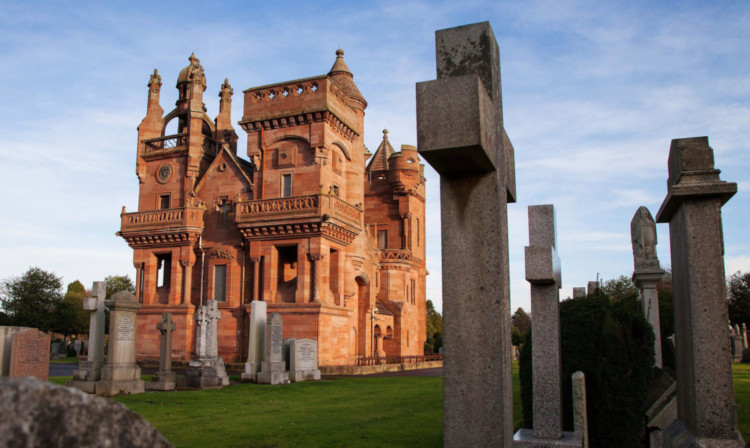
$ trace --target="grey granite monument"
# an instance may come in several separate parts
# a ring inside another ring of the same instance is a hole
[[[515,201],[514,149],[503,127],[499,47],[489,23],[484,22],[436,31],[436,54],[437,80],[417,83],[417,131],[419,152],[440,175],[443,294],[445,359],[444,367],[444,447],[479,446],[511,447],[513,437],[507,203]]]
[[[65,384],[70,387],[74,387],[88,393],[95,393],[96,382],[100,380],[101,376],[101,369],[104,364],[105,307],[106,289],[106,283],[102,281],[93,282],[92,291],[92,297],[83,299],[83,309],[91,311],[90,318],[88,353],[86,361],[79,361],[79,368],[73,372],[73,379]],[[75,350],[80,353],[78,349]]]
[[[654,335],[655,366],[662,369],[662,355],[658,292],[657,287],[658,282],[664,278],[664,272],[660,267],[656,251],[657,238],[656,227],[653,217],[646,207],[640,206],[636,212],[631,222],[631,238],[634,262],[633,282],[637,289],[644,316],[652,327]]]
[[[665,430],[665,447],[745,447],[738,429],[726,328],[727,317],[721,208],[737,191],[737,184],[720,180],[718,171],[714,165],[713,150],[709,145],[707,136],[672,140],[668,165],[668,193],[656,217],[657,223],[669,222],[674,302],[678,420]]]
[[[282,341],[283,325],[282,316],[278,313],[271,313],[267,320],[266,325],[264,359],[261,365],[261,370],[257,375],[257,382],[260,384],[267,384],[276,385],[289,383],[289,376],[286,370],[286,363],[283,358]]]
[[[101,371],[101,378],[96,384],[95,393],[99,395],[112,396],[123,394],[136,394],[145,392],[144,382],[141,378],[141,370],[136,363],[136,313],[142,307],[133,293],[126,291],[120,291],[112,296],[110,300],[104,302],[110,311],[109,339],[107,360]]]
[[[582,447],[582,438],[580,434],[562,431],[562,400],[559,295],[561,284],[561,274],[560,261],[556,251],[556,234],[554,205],[538,205],[528,207],[529,239],[529,246],[525,247],[525,261],[526,279],[531,285],[532,333],[533,337],[532,356],[533,429],[520,429],[514,436],[514,447]]]
[[[265,301],[260,301],[256,300],[251,302],[250,309],[249,335],[248,342],[248,356],[245,365],[245,372],[240,376],[243,382],[248,381],[255,382],[257,374],[260,371],[261,363],[264,359],[263,354],[265,343],[265,334],[267,315],[267,305]]]
[[[176,325],[171,319],[171,313],[163,313],[161,321],[156,325],[161,334],[160,343],[160,351],[159,370],[157,374],[151,377],[151,381],[146,383],[146,390],[174,390],[176,386],[176,374],[172,371],[171,348],[172,347],[171,340],[172,331],[176,330]]]
[[[178,387],[195,388],[207,388],[228,386],[229,382],[224,363],[218,352],[217,321],[221,318],[221,314],[217,307],[217,301],[209,300],[205,306],[199,306],[194,318],[196,323],[196,354],[190,361],[184,376],[178,380]]]
[[[289,345],[289,378],[290,382],[299,382],[309,380],[320,380],[321,373],[318,367],[317,348],[318,346],[317,341],[310,339],[291,339]]]
[[[581,371],[575,371],[572,376],[572,393],[573,405],[574,427],[575,432],[581,435],[583,444],[582,448],[588,448],[588,434],[586,394],[585,374]]]

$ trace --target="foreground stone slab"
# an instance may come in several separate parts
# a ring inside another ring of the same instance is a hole
[[[678,421],[668,427],[665,433],[665,447],[745,447],[744,441],[738,431],[729,352],[723,254],[723,233],[721,221],[721,207],[737,192],[737,184],[719,180],[720,171],[714,168],[713,149],[709,146],[707,137],[672,140],[669,161],[668,193],[656,217],[657,222],[668,222],[670,227],[671,256],[673,277]]]
[[[18,377],[33,376],[44,381],[48,380],[49,368],[49,355],[50,335],[36,329],[28,329],[14,333],[12,337],[9,377]]]
[[[152,425],[120,403],[87,394],[72,388],[58,386],[32,378],[0,378],[0,446],[25,447],[91,447],[132,448],[173,447]]]

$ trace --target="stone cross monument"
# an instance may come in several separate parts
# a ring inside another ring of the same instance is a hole
[[[92,297],[83,299],[83,309],[91,311],[90,318],[90,324],[88,344],[88,356],[86,361],[79,361],[79,369],[73,372],[73,379],[65,384],[70,387],[74,387],[88,393],[95,393],[95,384],[101,377],[101,369],[104,364],[105,307],[106,289],[106,283],[102,281],[95,281],[92,287]]]
[[[554,205],[538,205],[528,207],[529,229],[529,246],[525,247],[525,261],[526,279],[531,285],[531,303],[533,344],[532,348],[533,420],[534,429],[520,429],[514,436],[514,447],[582,447],[582,438],[580,434],[562,431],[562,390],[559,303],[559,290],[561,286],[561,272],[560,261],[556,251],[556,234]]]
[[[217,307],[217,301],[209,300],[205,306],[199,306],[194,318],[196,323],[196,350],[195,355],[190,361],[184,376],[179,379],[178,383],[179,387],[198,388],[220,387],[230,385],[223,360],[218,355],[217,321],[221,318],[221,314]]]
[[[136,315],[141,306],[134,294],[124,290],[113,295],[110,300],[104,302],[110,311],[108,354],[106,363],[101,372],[101,379],[96,384],[95,394],[110,396],[125,394],[136,394],[145,392],[144,382],[141,378],[141,369],[136,363]]]
[[[436,31],[436,54],[437,80],[417,83],[417,116],[419,152],[440,175],[445,360],[444,365],[444,445],[511,447],[513,437],[507,203],[515,201],[515,176],[513,148],[503,126],[499,47],[489,23],[485,22]]]
[[[255,382],[257,373],[259,372],[263,358],[267,312],[267,305],[265,301],[255,300],[251,302],[248,345],[248,357],[245,366],[245,371],[241,377],[242,381],[248,381]]]
[[[171,313],[162,313],[162,319],[157,325],[157,329],[161,332],[159,370],[157,374],[153,376],[150,382],[146,383],[146,389],[151,390],[173,390],[176,386],[176,374],[172,371],[171,364],[171,333],[176,329],[176,325],[171,319]]]
[[[656,288],[658,283],[664,276],[664,272],[660,267],[656,251],[657,237],[655,223],[647,207],[641,206],[636,212],[631,222],[631,237],[634,260],[633,282],[638,290],[644,316],[651,325],[655,336],[654,342],[655,362],[655,367],[662,368],[662,353],[658,293]]]
[[[669,222],[674,300],[678,420],[667,428],[665,436],[666,447],[745,447],[738,429],[727,335],[727,314],[723,252],[723,233],[721,221],[721,207],[737,192],[737,184],[719,180],[719,170],[715,169],[713,153],[706,136],[672,140],[668,163],[668,193],[656,217],[657,223]]]

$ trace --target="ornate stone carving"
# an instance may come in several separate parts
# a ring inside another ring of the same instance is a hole
[[[641,206],[636,212],[631,223],[631,236],[634,260],[635,270],[654,269],[660,269],[656,251],[657,237],[655,222],[647,207]]]
[[[155,69],[153,74],[150,77],[150,79],[148,85],[152,93],[159,93],[162,85],[162,81],[161,77],[158,73],[158,69]]]
[[[215,249],[211,252],[210,257],[212,259],[233,259],[234,257],[230,251],[226,249]]]

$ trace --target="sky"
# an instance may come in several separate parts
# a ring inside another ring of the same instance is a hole
[[[524,246],[528,245],[527,206],[554,203],[562,271],[561,298],[570,297],[574,286],[585,286],[587,281],[633,274],[630,222],[638,206],[646,205],[654,216],[666,195],[667,161],[671,139],[708,135],[722,179],[738,183],[739,192],[722,208],[726,274],[750,270],[750,175],[750,44],[750,2],[730,1],[496,1],[268,2],[71,2],[53,1],[21,2],[0,0],[0,196],[4,210],[0,215],[0,280],[20,275],[33,265],[55,272],[67,283],[80,279],[87,287],[109,275],[135,275],[130,247],[118,236],[121,209],[137,210],[138,182],[135,173],[137,127],[145,114],[148,77],[156,67],[163,78],[161,105],[168,113],[177,97],[175,81],[193,51],[205,69],[208,87],[204,95],[209,117],[218,115],[218,90],[226,77],[234,88],[233,121],[241,120],[244,88],[328,73],[339,47],[367,102],[364,143],[373,153],[387,128],[392,145],[416,144],[415,82],[435,79],[434,30],[489,20],[500,46],[505,129],[514,144],[518,202],[509,206],[511,306],[530,310],[529,285],[524,278]],[[427,297],[442,309],[441,276],[439,176],[427,166]],[[662,266],[670,266],[668,224],[658,224],[658,251]],[[245,157],[246,134],[237,126],[239,153]]]

